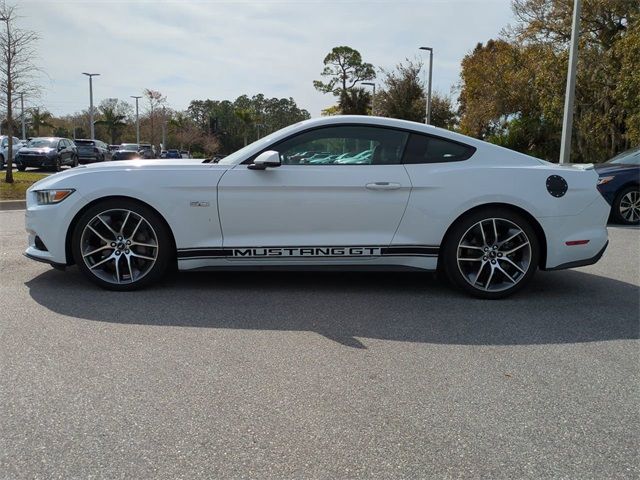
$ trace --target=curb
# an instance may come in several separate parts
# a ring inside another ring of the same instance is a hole
[[[26,209],[26,200],[0,200],[0,211],[9,210],[22,210]]]

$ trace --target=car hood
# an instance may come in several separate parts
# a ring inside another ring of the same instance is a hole
[[[20,153],[27,153],[44,154],[48,154],[54,151],[55,151],[55,149],[50,147],[38,148],[33,148],[23,147],[17,152]]]
[[[594,165],[595,170],[597,171],[599,175],[611,174],[620,173],[626,171],[640,171],[640,166],[635,165],[603,163]]]
[[[76,188],[77,182],[82,182],[81,178],[75,178],[88,174],[100,174],[100,172],[121,175],[126,175],[133,171],[149,171],[156,170],[165,171],[169,176],[173,175],[172,171],[178,171],[189,168],[216,169],[225,169],[232,168],[233,165],[227,166],[209,163],[205,163],[200,159],[155,159],[151,160],[137,159],[131,160],[110,162],[103,162],[86,165],[81,165],[49,176],[35,183],[29,190],[45,189],[52,188]]]

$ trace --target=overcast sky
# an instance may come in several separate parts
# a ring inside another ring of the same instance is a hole
[[[420,1],[294,0],[287,1],[145,0],[23,0],[18,2],[22,26],[37,31],[41,37],[37,62],[47,74],[42,77],[43,96],[28,103],[42,106],[58,116],[88,108],[88,80],[81,72],[101,73],[94,80],[94,103],[110,96],[132,101],[128,96],[141,94],[144,88],[157,89],[167,96],[168,105],[179,110],[185,109],[192,99],[233,99],[242,94],[253,95],[261,92],[268,97],[293,97],[300,107],[308,109],[313,116],[334,103],[334,97],[317,92],[312,85],[313,79],[319,79],[324,56],[335,46],[346,45],[359,50],[364,60],[387,70],[402,60],[419,56],[418,46],[434,47],[434,89],[447,95],[459,79],[461,59],[478,43],[494,38],[513,18],[509,0],[424,0]]]

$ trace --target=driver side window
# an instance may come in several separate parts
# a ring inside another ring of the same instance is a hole
[[[284,141],[272,147],[281,154],[282,165],[367,165],[400,164],[402,155],[408,136],[406,132],[379,127],[363,126],[347,126],[327,127],[304,132]]]

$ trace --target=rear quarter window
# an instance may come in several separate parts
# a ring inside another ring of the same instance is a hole
[[[476,148],[471,146],[439,137],[416,134],[411,134],[405,152],[402,163],[409,164],[440,163],[467,160],[475,153]]]

